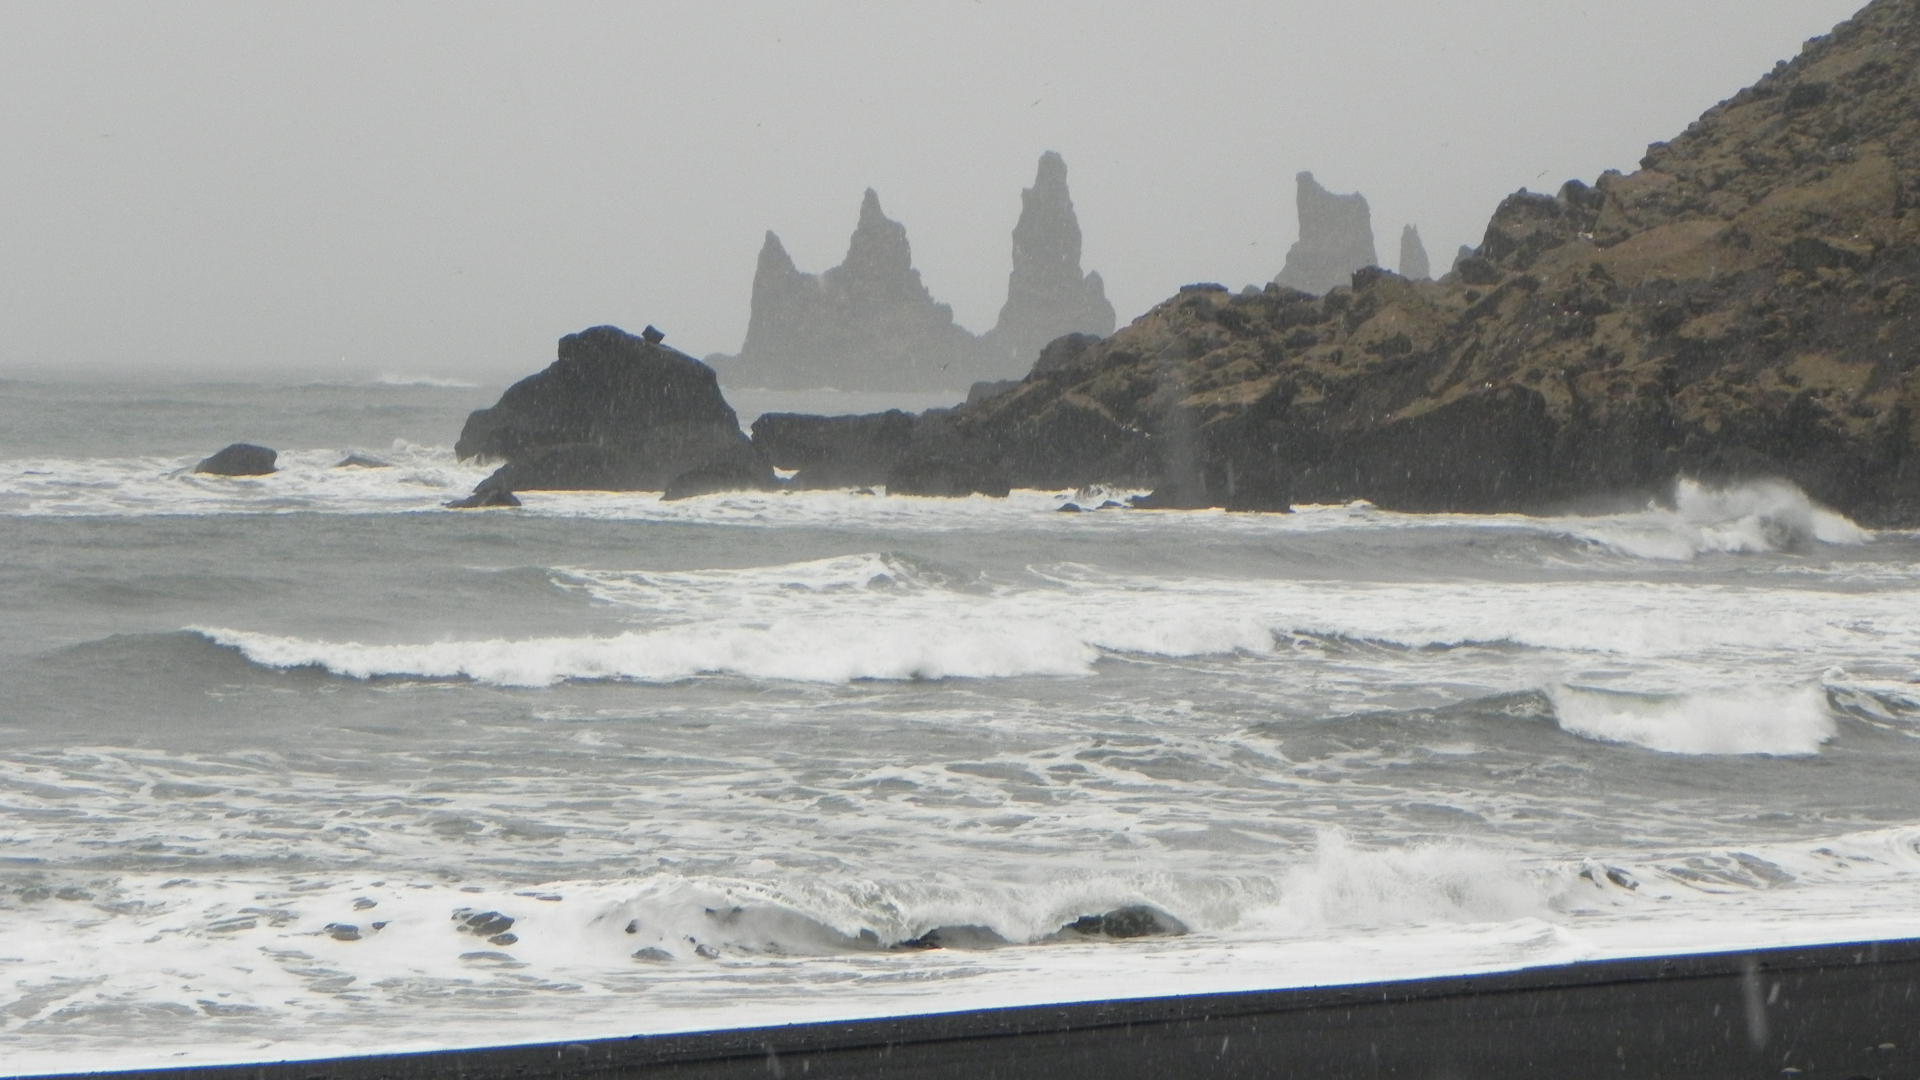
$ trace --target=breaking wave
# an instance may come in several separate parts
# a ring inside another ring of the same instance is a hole
[[[1824,686],[1811,684],[1783,691],[1767,688],[1720,694],[1647,694],[1561,685],[1548,689],[1559,727],[1573,735],[1605,742],[1627,744],[1675,754],[1811,756],[1838,733]]]
[[[1641,513],[1594,521],[1579,530],[1583,535],[1629,556],[1666,560],[1688,560],[1706,554],[1750,554],[1809,551],[1817,544],[1856,545],[1869,541],[1872,534],[1843,515],[1815,502],[1796,486],[1783,480],[1760,480],[1719,488],[1685,477],[1674,483],[1670,506],[1652,505]]]

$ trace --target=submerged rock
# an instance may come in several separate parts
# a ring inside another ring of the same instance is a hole
[[[445,508],[454,509],[473,509],[502,507],[507,508],[520,507],[523,503],[512,491],[507,488],[483,482],[473,493],[462,499],[450,501],[444,504]]]
[[[333,468],[383,469],[393,467],[390,463],[374,458],[356,453],[352,453],[335,464]]]
[[[270,474],[276,471],[277,450],[253,444],[237,443],[228,446],[199,462],[194,469],[194,473],[234,476],[249,476]]]
[[[988,927],[968,924],[937,927],[916,937],[898,942],[893,948],[900,950],[956,949],[968,950],[995,948],[1011,944],[1005,937]]]
[[[1188,927],[1175,917],[1156,907],[1143,903],[1123,906],[1103,913],[1083,916],[1067,924],[1052,936],[1054,940],[1093,937],[1125,939],[1149,936],[1177,936],[1189,933]]]

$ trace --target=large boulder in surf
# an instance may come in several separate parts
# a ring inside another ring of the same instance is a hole
[[[199,462],[194,469],[195,473],[232,476],[250,476],[271,474],[276,471],[277,452],[270,448],[253,444],[237,443],[228,446]]]
[[[735,477],[746,486],[771,485],[772,472],[741,430],[735,413],[722,396],[713,370],[688,355],[611,326],[599,326],[561,338],[553,365],[512,385],[494,406],[471,413],[455,447],[460,459],[505,460],[505,466],[483,485],[513,491],[552,489],[663,490],[676,478],[699,469]]]

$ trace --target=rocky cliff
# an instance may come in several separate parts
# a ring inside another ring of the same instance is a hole
[[[1289,248],[1283,268],[1275,280],[1281,286],[1318,295],[1346,283],[1355,271],[1377,263],[1369,208],[1362,194],[1333,194],[1317,183],[1309,171],[1296,175],[1296,200],[1300,238]]]
[[[1034,185],[1022,192],[1022,210],[1012,236],[1012,264],[1007,297],[996,324],[983,343],[992,354],[991,365],[999,374],[985,377],[1019,376],[1031,368],[1045,346],[1054,339],[1070,333],[1112,334],[1116,323],[1115,310],[1105,296],[1099,273],[1081,271],[1082,237],[1066,181],[1067,167],[1059,154],[1049,151],[1041,157]]]
[[[1781,476],[1865,523],[1920,525],[1920,64],[1920,2],[1881,0],[1647,154],[1638,171],[1567,184],[1554,196],[1520,191],[1501,204],[1478,247],[1444,282],[1413,282],[1379,269],[1362,270],[1322,297],[1280,285],[1239,297],[1217,287],[1191,287],[1120,331],[948,420],[966,452],[1020,484],[1151,483],[1179,490],[1182,501],[1370,499],[1390,507],[1488,511],[1544,508],[1593,495],[1660,492],[1680,473],[1712,480]],[[1326,251],[1304,228],[1311,205],[1358,222],[1365,208],[1326,194],[1302,176],[1303,250]]]

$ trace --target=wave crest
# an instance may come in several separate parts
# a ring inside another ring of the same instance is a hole
[[[1822,745],[1838,734],[1825,687],[1814,684],[1787,690],[1761,688],[1722,694],[1647,694],[1560,685],[1548,689],[1559,727],[1571,734],[1598,741],[1626,744],[1675,754],[1802,756],[1818,754]]]

